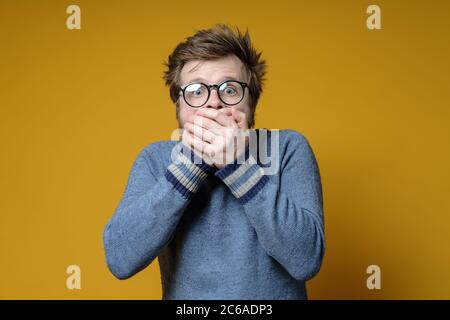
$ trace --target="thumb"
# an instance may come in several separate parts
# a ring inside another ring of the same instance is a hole
[[[246,115],[245,113],[233,108],[231,108],[231,112],[232,116],[237,123],[238,127],[245,129],[249,129],[246,127],[248,126],[247,122]]]

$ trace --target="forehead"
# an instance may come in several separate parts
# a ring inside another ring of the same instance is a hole
[[[226,80],[232,79],[242,81],[246,81],[245,68],[240,59],[233,55],[212,60],[192,60],[186,63],[183,68],[180,75],[181,85],[195,81],[199,81],[211,84],[219,83]]]

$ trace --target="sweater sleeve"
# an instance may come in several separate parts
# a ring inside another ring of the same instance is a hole
[[[280,150],[280,154],[284,153],[283,160],[280,159],[280,172],[275,175],[266,174],[264,168],[254,161],[247,160],[241,164],[230,164],[217,171],[215,175],[222,179],[234,195],[242,204],[264,250],[281,264],[295,279],[305,281],[310,279],[319,271],[323,258],[325,247],[322,201],[322,192],[319,169],[311,147],[304,136],[292,130],[290,138],[284,150]]]
[[[114,214],[105,227],[103,234],[103,241],[107,264],[111,272],[119,279],[127,279],[143,269],[153,261],[162,249],[171,239],[174,234],[176,227],[187,205],[212,167],[198,158],[183,151],[190,149],[180,143],[176,145],[180,147],[169,165],[165,170],[165,174],[157,174],[157,166],[160,165],[157,155],[157,148],[143,149],[134,162],[130,173],[125,191]]]

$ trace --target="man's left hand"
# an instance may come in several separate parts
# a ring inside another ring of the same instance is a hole
[[[248,140],[246,132],[248,128],[247,121],[245,113],[237,110],[232,108],[215,109],[207,108],[199,110],[193,118],[193,122],[185,122],[184,127],[189,133],[187,141],[192,148],[200,152],[206,154],[212,160],[214,165],[219,169],[232,162],[244,151],[248,143]]]

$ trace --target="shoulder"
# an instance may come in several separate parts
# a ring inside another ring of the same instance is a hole
[[[270,130],[270,139],[272,142],[278,142],[280,150],[284,153],[296,150],[305,148],[310,149],[309,141],[304,134],[295,130],[291,129],[279,129],[275,130]]]
[[[287,143],[285,144],[294,143],[304,143],[308,141],[304,135],[304,134],[292,129],[280,129],[279,132],[280,138],[280,142]]]
[[[173,147],[178,143],[178,141],[170,140],[162,140],[160,141],[153,142],[144,146],[141,150],[137,158],[145,162],[152,171],[158,168],[164,168],[169,164]]]
[[[153,142],[145,146],[142,151],[143,152],[148,155],[152,155],[163,154],[167,152],[171,152],[172,148],[178,143],[178,141],[170,140],[163,140],[159,141]]]
[[[276,142],[277,140],[273,135],[278,134],[278,144],[279,155],[282,168],[290,163],[293,164],[293,163],[314,164],[316,161],[314,153],[310,144],[306,136],[302,133],[295,130],[289,129],[283,129],[279,130],[271,130],[271,143]]]

